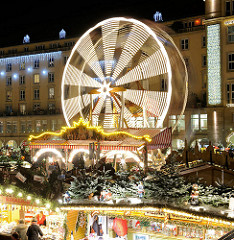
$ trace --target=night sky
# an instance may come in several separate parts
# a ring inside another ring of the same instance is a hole
[[[204,1],[202,0],[146,0],[117,0],[113,1],[107,0],[100,0],[92,1],[88,0],[66,1],[47,1],[50,3],[45,3],[42,1],[28,2],[16,2],[9,1],[9,6],[2,8],[0,15],[0,25],[1,29],[0,40],[0,47],[17,44],[21,44],[24,36],[28,33],[32,42],[36,42],[40,41],[58,39],[58,33],[63,27],[67,33],[67,37],[79,36],[100,21],[112,17],[123,16],[132,17],[138,19],[146,19],[153,20],[153,14],[157,11],[161,11],[164,21],[204,14]]]

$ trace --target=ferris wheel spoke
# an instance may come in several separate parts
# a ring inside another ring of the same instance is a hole
[[[83,87],[95,87],[99,88],[102,86],[101,83],[100,83],[86,74],[82,72],[78,69],[72,65],[70,63],[68,66],[68,74],[66,75],[64,83],[67,85],[79,86],[79,85]]]
[[[111,102],[111,98],[109,97],[107,97],[105,101],[105,111],[104,122],[103,124],[104,128],[112,128],[113,126],[113,114]]]
[[[120,78],[115,82],[116,86],[123,85],[131,82],[135,82],[140,80],[144,80],[152,77],[161,75],[167,73],[166,60],[164,56],[161,51],[160,49],[140,63],[135,67],[124,75],[124,76]]]
[[[150,35],[142,26],[135,24],[131,29],[129,36],[123,49],[118,62],[114,70],[112,78],[113,77],[115,80],[123,70],[128,65],[130,61],[135,55],[143,45],[149,37]]]
[[[94,46],[89,34],[88,33],[82,40],[80,44],[77,48],[77,52],[78,52],[93,71],[103,82],[104,78],[104,77],[102,69]]]
[[[134,118],[134,116],[125,105],[123,107],[121,101],[120,101],[116,95],[115,97],[113,93],[113,102],[116,108],[118,113],[121,114],[121,110],[122,106],[123,108],[124,116],[123,117],[125,122],[128,128],[129,127],[134,128],[135,126],[136,125],[132,122],[132,118]]]
[[[167,106],[168,94],[167,92],[157,91],[137,90],[126,90],[124,94],[125,98],[130,101],[136,105],[141,107],[141,108],[146,110],[151,116],[158,117],[162,115]]]
[[[82,96],[79,96],[65,100],[64,101],[64,107],[65,105],[67,119],[70,120],[76,115],[85,107],[90,103],[89,94],[86,94]],[[82,99],[83,97],[83,101]]]
[[[103,43],[103,47],[105,62],[105,72],[106,76],[110,76],[113,64],[113,59],[116,45],[117,39],[118,30],[119,26],[119,21],[111,21],[106,24],[102,26],[102,35],[103,35],[102,39]]]
[[[97,101],[92,110],[92,121],[93,125],[97,126],[98,124],[99,126],[98,121],[99,117],[104,104],[105,99],[106,98],[102,95],[98,97]]]

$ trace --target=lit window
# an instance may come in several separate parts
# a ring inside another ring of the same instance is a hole
[[[20,132],[22,133],[26,133],[26,122],[25,121],[21,121],[20,124]]]
[[[54,131],[56,130],[56,120],[51,120],[51,130]]]
[[[29,120],[27,122],[27,133],[31,133],[33,131],[32,126],[32,122],[33,121]]]
[[[177,130],[178,132],[186,130],[185,129],[185,116],[183,115],[179,116],[181,115],[172,115],[170,116],[169,117],[169,127],[174,127],[177,121],[176,131]]]
[[[55,95],[55,91],[54,88],[49,88],[49,99],[54,99]]]
[[[234,103],[234,83],[230,83],[228,84],[227,85],[226,91],[227,95],[227,103],[232,103],[230,104]]]
[[[26,113],[26,104],[22,104],[18,105],[20,106],[20,114],[25,115]]]
[[[33,79],[33,81],[36,85],[36,83],[40,83],[40,78],[39,74],[34,74]]]
[[[207,114],[194,114],[192,115],[191,116],[191,127],[192,131],[203,130],[207,130]]]
[[[47,131],[48,130],[47,127],[47,120],[42,120],[42,131]]]
[[[184,50],[188,50],[189,46],[189,40],[187,39],[182,39],[181,42],[181,49]]]
[[[35,112],[40,110],[40,103],[34,103],[33,107],[33,111],[35,111]]]
[[[207,130],[207,114],[200,114],[200,130]]]
[[[36,132],[40,132],[41,130],[41,120],[36,120]]]
[[[234,42],[234,26],[229,26],[228,29],[228,42],[230,43]]]
[[[199,130],[199,114],[195,114],[191,115],[191,129],[194,131]]]

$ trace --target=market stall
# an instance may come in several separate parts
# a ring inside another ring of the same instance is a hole
[[[64,235],[63,225],[64,219],[64,214],[59,211],[58,212],[50,210],[49,206],[45,207],[46,206],[40,206],[31,203],[33,202],[29,199],[25,199],[18,197],[19,198],[14,197],[0,196],[0,239],[8,238],[15,229],[20,219],[23,219],[27,227],[29,226],[33,217],[38,218],[38,223],[40,226],[44,235],[43,239],[49,240],[54,239],[58,240],[63,239]],[[40,214],[44,216],[44,221],[39,221],[40,220],[39,216]]]

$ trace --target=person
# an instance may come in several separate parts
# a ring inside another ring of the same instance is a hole
[[[98,237],[99,235],[100,237],[100,227],[98,223],[98,217],[96,214],[94,217],[93,223],[91,229],[91,233],[96,233]]]
[[[15,232],[19,234],[19,238],[22,240],[27,240],[26,231],[27,233],[27,226],[25,224],[23,219],[20,219],[19,222],[20,223],[16,226],[15,231]]]
[[[29,240],[39,240],[39,236],[38,236],[40,233],[40,236],[43,236],[43,233],[40,228],[37,224],[37,222],[36,218],[33,218],[31,224],[28,229],[26,235],[27,233],[28,239]]]
[[[37,224],[40,225],[46,225],[46,217],[43,212],[44,211],[40,211],[40,212],[37,216]]]
[[[11,237],[12,239],[13,240],[20,240],[19,234],[16,232],[14,232]]]

